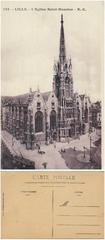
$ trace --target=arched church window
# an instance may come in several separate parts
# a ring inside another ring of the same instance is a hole
[[[86,107],[85,112],[85,121],[87,124],[88,120],[88,109]]]
[[[50,116],[50,129],[55,129],[56,127],[56,111],[54,110],[52,110]]]
[[[35,115],[35,132],[42,132],[43,130],[43,113],[41,111],[37,111]]]
[[[28,113],[27,107],[24,107],[24,131],[28,130],[27,129],[27,111]]]
[[[37,102],[37,108],[40,108],[41,107],[41,103],[39,102]]]

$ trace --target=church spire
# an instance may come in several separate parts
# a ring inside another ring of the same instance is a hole
[[[60,50],[59,55],[60,63],[63,64],[66,58],[65,42],[64,32],[63,21],[63,14],[61,14],[61,23],[60,36]]]

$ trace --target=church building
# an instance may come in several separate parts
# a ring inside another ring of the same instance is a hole
[[[62,141],[62,139],[67,139],[70,137],[75,137],[79,134],[83,134],[90,129],[91,121],[91,103],[89,98],[84,95],[75,94],[73,88],[72,63],[71,58],[67,60],[66,53],[65,41],[64,28],[63,15],[61,15],[60,38],[59,56],[58,61],[54,63],[53,86],[52,91],[41,93],[38,89],[37,91],[33,91],[30,89],[29,93],[12,97],[2,97],[2,117],[1,121],[2,125],[2,129],[10,132],[18,141],[19,139],[22,144],[26,144],[26,149],[34,149],[37,143],[44,143],[48,144],[54,140],[58,141]]]

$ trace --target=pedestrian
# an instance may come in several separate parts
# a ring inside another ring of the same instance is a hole
[[[38,144],[38,150],[40,150],[40,144]]]
[[[12,146],[14,146],[14,137],[12,137]]]
[[[40,146],[41,145],[37,144],[38,154],[40,151]]]
[[[47,167],[47,162],[46,162],[42,163],[42,164],[45,170]]]

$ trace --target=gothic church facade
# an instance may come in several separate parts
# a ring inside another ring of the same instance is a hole
[[[83,134],[88,131],[91,125],[91,103],[89,97],[75,93],[74,94],[73,86],[72,65],[71,58],[67,60],[66,54],[65,41],[63,19],[63,15],[61,15],[60,40],[59,57],[58,61],[54,63],[53,86],[52,91],[41,93],[39,90],[34,92],[30,89],[29,93],[13,97],[2,97],[2,119],[1,121],[2,125],[2,129],[7,131],[23,144],[26,144],[26,149],[34,149],[36,144],[42,142],[47,144],[53,140],[62,141],[62,139],[68,139],[68,137],[75,137],[79,134]]]

